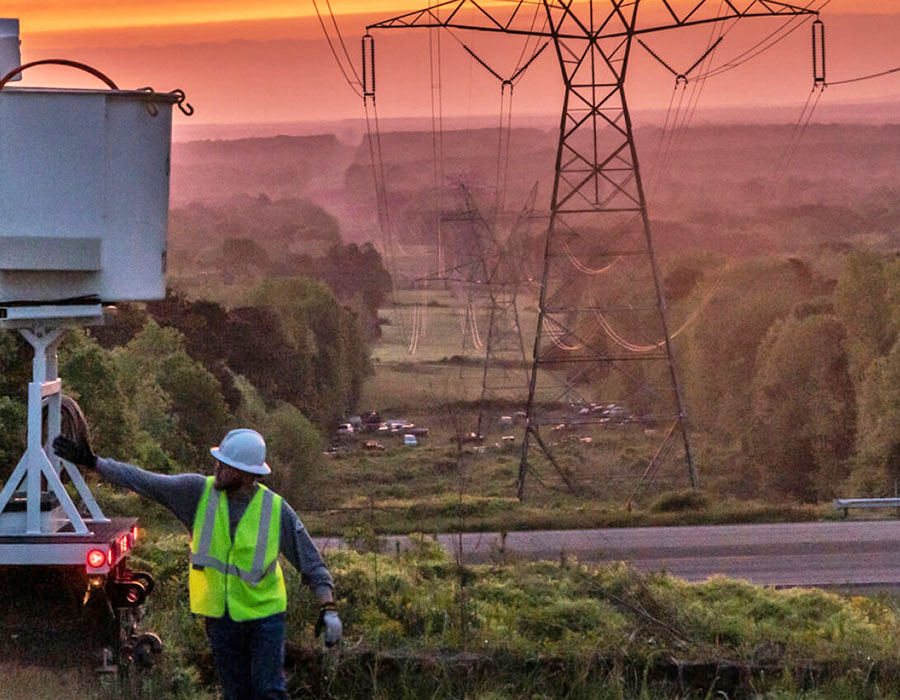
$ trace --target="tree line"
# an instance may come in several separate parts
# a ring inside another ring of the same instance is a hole
[[[364,379],[370,371],[367,335],[353,312],[338,302],[331,290],[319,281],[298,277],[265,279],[247,291],[247,304],[230,309],[209,300],[193,301],[171,290],[163,300],[142,305],[125,304],[108,315],[106,325],[70,332],[59,349],[59,372],[66,392],[78,401],[90,425],[95,450],[101,455],[136,462],[160,473],[202,468],[209,459],[208,452],[232,426],[253,425],[267,437],[274,486],[297,503],[309,505],[315,489],[311,488],[323,447],[322,435],[357,405]],[[30,379],[31,349],[16,333],[0,331],[0,458],[7,478],[24,448],[27,383]]]
[[[840,257],[825,256],[814,261],[772,257],[711,265],[708,258],[679,263],[669,278],[694,286],[673,308],[689,309],[706,303],[701,319],[676,346],[683,369],[690,418],[704,441],[715,446],[713,459],[728,463],[730,488],[748,495],[773,492],[808,504],[839,496],[893,496],[900,485],[900,260],[893,254],[859,251]]]

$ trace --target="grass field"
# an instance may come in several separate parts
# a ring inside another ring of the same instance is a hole
[[[455,285],[455,289],[397,290],[394,295],[394,307],[380,311],[380,316],[386,322],[382,327],[383,336],[373,348],[373,358],[378,362],[432,362],[458,356],[481,362],[485,353],[476,346],[486,342],[489,323],[489,301],[482,292],[473,297],[475,324],[466,325],[466,310],[468,294],[463,285]],[[522,295],[516,300],[526,357],[530,358],[536,324],[536,300],[529,295]],[[515,357],[514,353],[500,353],[501,357]]]
[[[671,507],[690,486],[686,464],[678,448],[664,454],[648,468],[663,441],[664,429],[635,423],[582,424],[570,422],[566,431],[542,427],[541,433],[553,456],[552,462],[532,439],[529,450],[525,502],[516,499],[525,426],[515,416],[527,399],[526,368],[519,366],[518,391],[487,391],[485,403],[479,403],[484,379],[484,350],[473,347],[471,334],[462,333],[466,300],[448,290],[404,291],[395,293],[397,305],[380,313],[391,322],[383,325],[383,336],[373,348],[374,375],[367,380],[360,405],[362,411],[377,410],[384,419],[405,419],[430,431],[417,448],[403,447],[400,437],[362,435],[345,443],[345,450],[326,462],[315,491],[323,495],[307,516],[311,530],[335,535],[362,522],[380,532],[463,530],[505,530],[552,527],[563,528],[802,520],[832,517],[828,507],[803,507],[771,501],[756,502],[745,493],[749,476],[734,471],[726,453],[699,434],[693,435],[696,464],[702,480],[702,494]],[[520,317],[528,354],[536,318],[533,306]],[[481,445],[459,443],[457,439],[479,428],[485,439]],[[410,344],[414,313],[419,313],[419,338],[413,354]],[[375,437],[386,450],[365,452],[359,445]]]
[[[505,531],[529,529],[578,529],[604,527],[804,521],[836,517],[829,507],[711,497],[684,489],[685,476],[673,474],[671,489],[665,482],[634,492],[644,465],[623,463],[591,481],[588,473],[568,473],[569,478],[579,489],[573,494],[548,462],[536,460],[533,468],[539,476],[529,475],[524,502],[517,499],[517,482],[519,474],[519,444],[507,448],[491,446],[481,453],[466,449],[460,454],[452,444],[437,444],[431,434],[423,446],[407,448],[395,443],[382,452],[351,451],[326,460],[314,489],[322,498],[304,509],[304,522],[316,534],[340,535],[361,527],[384,533],[464,531]],[[603,449],[592,445],[573,449]],[[611,447],[610,455],[619,453]]]
[[[900,604],[894,596],[851,597],[813,590],[776,590],[721,578],[691,585],[663,574],[644,575],[621,563],[588,568],[570,560],[555,562],[496,561],[486,566],[462,567],[427,537],[414,537],[412,551],[388,555],[348,549],[325,553],[335,581],[346,642],[340,650],[325,652],[311,634],[317,605],[292,568],[284,571],[289,592],[287,666],[290,697],[403,700],[506,700],[564,698],[571,700],[696,700],[742,698],[750,700],[887,700],[899,694],[897,653]],[[214,698],[212,665],[200,622],[187,613],[188,537],[152,530],[135,552],[134,563],[153,571],[159,583],[143,626],[158,632],[168,646],[159,666],[143,677],[132,676],[125,684],[94,677],[78,643],[70,645],[70,661],[63,665],[0,663],[0,699],[80,697],[90,700],[151,697],[203,700]]]

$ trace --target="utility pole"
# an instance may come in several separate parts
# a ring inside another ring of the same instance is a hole
[[[518,498],[523,499],[530,466],[528,456],[531,439],[539,445],[567,485],[573,491],[572,472],[554,456],[552,445],[540,435],[542,426],[559,425],[584,432],[622,422],[662,428],[664,444],[653,452],[645,477],[677,441],[682,444],[688,479],[694,489],[698,485],[681,388],[669,330],[665,295],[655,252],[625,87],[633,41],[671,30],[749,18],[799,19],[817,16],[817,11],[773,0],[662,0],[653,6],[643,0],[567,0],[515,1],[487,8],[473,0],[449,0],[371,25],[368,30],[435,27],[550,39],[555,51],[565,89],[560,119],[554,182],[544,260],[518,482]],[[587,478],[602,485],[602,475],[590,472]],[[534,7],[542,9],[543,25],[535,20]]]

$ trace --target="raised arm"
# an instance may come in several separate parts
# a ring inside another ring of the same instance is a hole
[[[189,529],[192,527],[196,508],[202,494],[206,478],[198,474],[163,475],[152,473],[135,466],[99,457],[95,454],[86,438],[76,440],[60,435],[53,441],[53,450],[57,456],[82,468],[96,471],[104,480],[115,485],[125,487],[166,507]]]
[[[101,457],[96,461],[96,471],[102,479],[112,484],[127,488],[142,496],[161,504],[173,513],[189,530],[192,528],[197,506],[204,489],[206,478],[199,474],[192,473],[172,475],[157,474],[132,465]]]

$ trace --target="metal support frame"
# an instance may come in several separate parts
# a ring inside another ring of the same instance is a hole
[[[526,229],[533,219],[537,184],[532,189],[520,213],[513,223],[507,237],[503,240],[498,231],[498,215],[489,221],[483,216],[471,189],[465,184],[461,184],[462,208],[442,216],[443,220],[464,225],[456,234],[456,266],[452,270],[459,274],[459,282],[465,284],[467,300],[464,328],[475,322],[469,317],[479,309],[488,308],[488,324],[481,369],[481,386],[476,434],[483,435],[486,405],[492,400],[509,401],[519,398],[523,387],[528,385],[528,367],[519,318],[517,294],[524,280],[524,254],[520,245]],[[468,335],[467,329],[463,337],[463,352]]]
[[[699,485],[686,424],[686,414],[668,327],[667,309],[655,253],[625,88],[632,42],[639,35],[751,17],[817,17],[815,10],[774,0],[666,0],[663,11],[641,14],[642,0],[541,0],[547,19],[543,27],[530,20],[525,0],[490,9],[472,0],[447,0],[369,26],[373,29],[440,27],[551,39],[555,49],[565,89],[561,115],[550,223],[546,235],[543,271],[518,483],[518,498],[524,499],[527,474],[535,472],[528,462],[529,442],[533,437],[571,489],[570,479],[538,432],[541,425],[569,422],[578,426],[600,425],[603,419],[592,410],[613,391],[646,425],[675,425],[683,446],[688,480],[695,489]],[[584,418],[572,417],[573,407],[588,411]],[[655,470],[661,450],[656,450],[649,463]]]
[[[26,505],[25,528],[21,535],[83,535],[89,533],[89,529],[61,480],[61,474],[65,471],[90,514],[89,522],[108,522],[77,467],[56,457],[49,447],[60,433],[62,382],[58,376],[58,348],[68,327],[101,323],[103,318],[101,305],[15,307],[0,307],[0,327],[17,330],[33,348],[32,380],[28,385],[27,439],[25,452],[0,493],[0,516],[21,485],[25,483]],[[46,481],[47,489],[56,496],[71,526],[71,531],[62,532],[42,529],[41,514],[42,479]],[[47,400],[47,442],[42,444],[44,399]]]
[[[640,408],[628,406],[656,423],[674,418],[680,429],[690,485],[698,485],[686,423],[686,414],[669,333],[666,305],[652,241],[650,224],[625,91],[625,80],[637,13],[637,4],[618,18],[626,23],[624,36],[602,41],[594,35],[595,18],[593,4],[583,39],[555,39],[556,51],[566,89],[561,118],[555,181],[547,239],[527,408],[528,428],[522,445],[517,497],[524,499],[530,437],[538,437],[541,423],[560,422],[559,405],[585,407],[610,398],[609,382],[596,378],[617,371],[626,377],[625,385],[641,384]],[[632,362],[665,363],[671,388],[651,384],[644,372],[634,372]],[[557,34],[565,16],[557,23],[548,11],[549,24]],[[616,395],[618,402],[628,402],[627,388]],[[597,285],[589,271],[594,271],[605,280]],[[593,422],[587,417],[578,421],[583,426]],[[626,379],[637,374],[635,383]],[[598,321],[604,332],[597,333]]]

